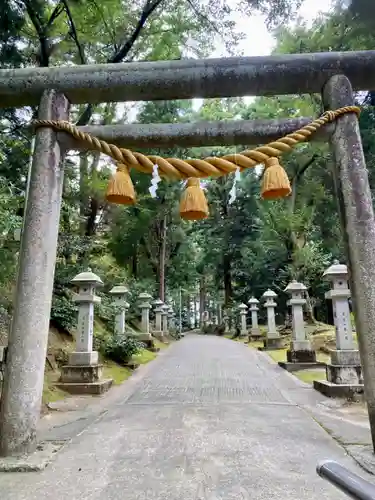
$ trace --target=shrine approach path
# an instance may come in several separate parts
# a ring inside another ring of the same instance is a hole
[[[345,451],[316,421],[306,408],[306,400],[311,404],[319,403],[321,396],[273,363],[268,356],[241,343],[214,336],[187,335],[184,339],[173,344],[149,365],[131,393],[117,399],[103,415],[65,445],[51,464],[41,472],[0,474],[0,500],[100,500],[222,500],[273,499],[304,500],[343,499],[343,494],[317,476],[315,470],[317,462],[324,459],[336,460],[353,471],[364,475]]]

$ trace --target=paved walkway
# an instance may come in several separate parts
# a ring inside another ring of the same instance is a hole
[[[306,409],[317,396],[271,362],[266,355],[250,349],[246,346],[223,338],[191,335],[174,344],[154,362],[129,396],[120,398],[97,420],[61,450],[53,463],[41,473],[0,473],[0,500],[85,500],[236,500],[261,499],[316,500],[344,498],[342,493],[316,476],[315,467],[319,459],[334,459],[363,475],[343,449],[312,417]]]

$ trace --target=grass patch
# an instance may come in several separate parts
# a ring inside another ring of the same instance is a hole
[[[127,379],[129,378],[132,373],[131,369],[121,366],[114,362],[110,361],[105,361],[103,368],[103,379],[113,379],[115,385],[119,385],[123,383]]]
[[[156,358],[156,353],[150,351],[146,349],[142,349],[139,353],[132,356],[132,361],[133,361],[140,364],[145,364],[151,361]]]
[[[154,338],[153,340],[154,340],[155,347],[156,347],[162,350],[162,349],[166,349],[168,346],[168,344],[164,343],[159,340]]]
[[[317,361],[327,363],[331,362],[330,361],[330,355],[326,353],[317,351],[319,352],[316,353],[317,359]]]
[[[46,404],[58,401],[64,399],[70,395],[68,393],[56,387],[55,385],[59,377],[59,373],[52,371],[45,371],[42,400],[43,404]]]
[[[294,375],[303,382],[312,384],[314,380],[326,380],[326,374],[325,370],[302,370],[291,373]]]
[[[280,349],[276,350],[265,351],[275,362],[279,362],[286,361],[287,355],[286,356],[287,349]]]
[[[256,349],[260,348],[258,347],[263,347],[264,345],[263,341],[262,340],[258,340],[256,341],[252,341],[249,343],[249,347]]]

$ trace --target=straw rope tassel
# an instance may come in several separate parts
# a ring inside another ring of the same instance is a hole
[[[270,200],[289,196],[292,192],[289,179],[284,169],[279,162],[278,158],[274,157],[276,158],[271,158],[265,161],[265,171],[263,177],[261,192],[261,198]]]
[[[106,200],[111,203],[126,205],[132,205],[136,203],[136,197],[134,187],[130,176],[128,167],[124,164],[118,163],[117,165],[117,169],[115,173],[110,180],[108,184],[106,196]]]
[[[209,214],[208,204],[205,195],[204,191],[200,185],[200,181],[196,178],[189,178],[187,182],[186,188],[182,195],[180,203],[180,214],[182,219],[189,220],[199,220],[207,218]]]

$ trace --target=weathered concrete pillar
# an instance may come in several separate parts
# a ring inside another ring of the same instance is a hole
[[[163,302],[159,299],[158,299],[153,302],[155,315],[155,323],[154,334],[156,338],[162,339],[163,337],[162,317],[163,309]]]
[[[113,301],[116,308],[114,330],[115,335],[125,335],[126,327],[126,310],[129,306],[125,299],[128,292],[127,287],[121,285],[117,285],[112,288],[108,293],[113,297]]]
[[[349,268],[350,286],[353,298],[354,313],[364,380],[365,392],[372,436],[372,442],[375,450],[375,225],[373,205],[357,117],[353,114],[347,114],[337,119],[335,130],[331,138],[331,143],[335,162],[333,171],[336,190]],[[334,109],[355,104],[350,81],[343,75],[336,75],[330,79],[324,87],[323,96],[324,103],[327,109]]]
[[[289,371],[293,371],[316,367],[324,364],[316,361],[316,353],[311,347],[310,341],[306,335],[305,325],[303,313],[303,306],[307,303],[304,294],[307,289],[303,283],[298,283],[295,279],[287,285],[284,291],[292,296],[286,305],[291,306],[292,326],[292,340],[289,348],[287,352],[287,361],[278,363],[280,366]]]
[[[240,323],[241,327],[240,332],[240,337],[244,337],[247,336],[247,321],[246,323],[247,308],[246,304],[243,303],[239,305],[238,308],[240,312]]]
[[[274,299],[278,296],[276,293],[269,289],[262,296],[266,301],[264,305],[267,310],[267,335],[264,341],[264,349],[279,349],[283,348],[283,343],[279,333],[276,327],[275,314],[275,309],[277,305]]]
[[[31,169],[29,187],[24,218],[24,228],[22,232],[18,272],[12,325],[9,337],[8,352],[5,369],[0,414],[0,452],[2,456],[21,454],[34,450],[36,446],[36,429],[40,416],[44,378],[44,371],[48,337],[58,235],[63,181],[63,159],[64,153],[61,149],[55,132],[50,128],[41,128],[36,131],[35,148]],[[38,118],[46,120],[69,120],[69,104],[67,98],[55,91],[49,90],[43,92],[38,112]]]
[[[336,331],[336,350],[331,351],[331,363],[327,365],[326,371],[327,375],[327,381],[314,381],[314,387],[324,394],[333,397],[344,397],[351,396],[354,392],[364,392],[363,379],[359,352],[355,347],[350,316],[350,310],[348,300],[350,297],[350,290],[348,287],[348,273],[346,265],[342,265],[336,260],[324,273],[323,276],[332,283],[332,289],[325,294],[325,297],[332,300],[332,304],[334,320]]]
[[[258,308],[259,301],[255,297],[251,297],[248,302],[248,303],[250,307],[251,315],[251,319],[252,323],[250,336],[252,340],[257,340],[262,337],[262,335],[259,328],[258,321],[258,314],[259,306]]]
[[[109,389],[112,384],[113,380],[109,379],[105,380],[102,379],[103,366],[99,362],[98,352],[93,350],[94,308],[94,304],[98,304],[102,301],[96,294],[96,288],[103,286],[102,280],[89,269],[79,274],[70,282],[78,288],[78,293],[73,297],[74,302],[78,304],[78,323],[76,333],[76,342],[75,351],[69,355],[69,364],[62,367],[60,380],[57,386],[68,392],[76,394],[99,394],[104,392]]]
[[[146,342],[152,342],[152,337],[150,333],[149,313],[151,308],[150,300],[152,299],[152,296],[144,292],[139,295],[138,300],[139,298],[140,302],[139,306],[141,310],[141,326],[142,332],[139,336],[139,339]]]

